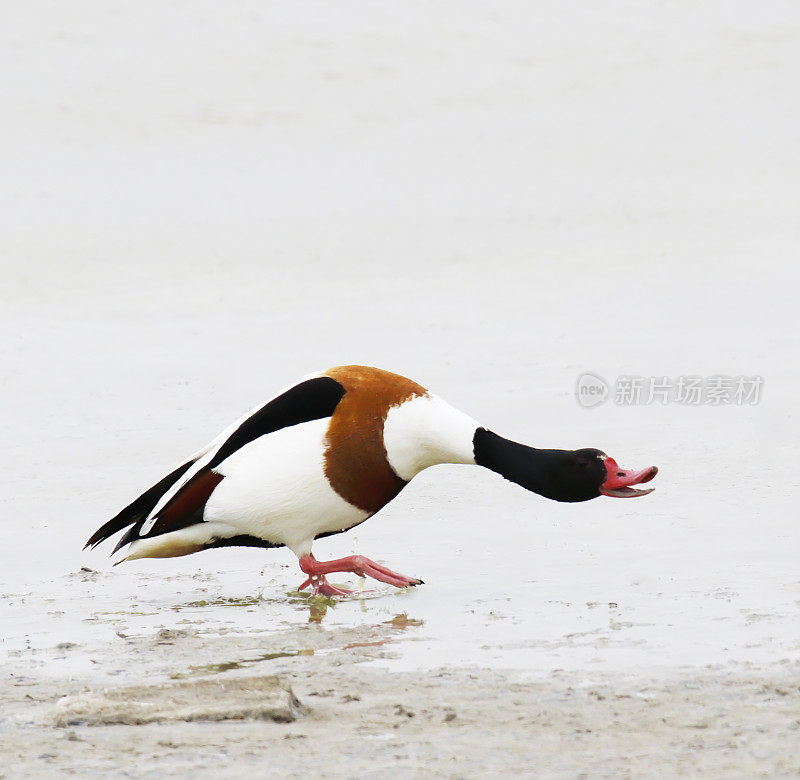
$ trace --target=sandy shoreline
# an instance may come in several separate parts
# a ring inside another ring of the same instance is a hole
[[[480,668],[444,668],[428,672],[395,672],[381,667],[381,660],[392,657],[392,637],[409,629],[399,619],[379,636],[375,626],[325,631],[317,624],[272,635],[207,637],[191,631],[163,631],[148,637],[128,638],[130,665],[145,668],[155,660],[163,670],[141,682],[178,682],[183,687],[194,685],[212,710],[214,681],[266,680],[274,673],[289,685],[302,706],[292,722],[252,719],[205,722],[174,721],[137,725],[55,725],[65,711],[65,697],[111,688],[119,701],[141,702],[141,690],[124,685],[100,686],[85,678],[25,678],[3,682],[0,745],[5,777],[44,777],[56,771],[88,776],[154,777],[164,772],[208,778],[223,771],[225,776],[323,777],[443,777],[506,776],[697,776],[730,777],[796,774],[800,769],[800,664],[787,662],[765,669],[675,669],[662,673],[614,674],[555,670],[542,680],[531,680],[529,674]],[[62,653],[81,652],[79,648],[65,648]]]

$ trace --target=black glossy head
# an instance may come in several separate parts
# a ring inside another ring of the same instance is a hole
[[[522,484],[530,489],[547,498],[562,502],[580,502],[592,499],[601,495],[600,489],[607,479],[607,472],[604,462],[605,454],[599,450],[590,448],[575,450],[537,450],[538,455],[533,466],[530,485]]]
[[[608,477],[604,463],[605,454],[598,449],[562,450],[532,448],[504,438],[487,429],[477,428],[473,442],[476,463],[492,470],[527,489],[550,499],[563,502],[576,502],[585,501],[599,496],[601,487]]]
[[[590,448],[575,450],[536,449],[504,438],[484,428],[477,428],[473,441],[475,462],[540,495],[561,502],[583,502],[602,495],[614,497],[636,497],[646,495],[653,489],[637,490],[630,486],[651,481],[659,470],[654,466],[637,471],[620,468],[614,460],[598,449]]]

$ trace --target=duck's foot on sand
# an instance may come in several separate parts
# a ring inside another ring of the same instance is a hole
[[[301,590],[310,585],[313,589],[315,594],[326,596],[350,596],[357,592],[335,587],[326,581],[325,575],[336,572],[342,572],[353,573],[361,577],[370,577],[379,581],[401,588],[423,584],[422,580],[397,573],[363,556],[356,555],[330,561],[317,561],[311,553],[299,559],[300,569],[309,576],[299,588]]]

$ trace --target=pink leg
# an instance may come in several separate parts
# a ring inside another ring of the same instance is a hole
[[[337,595],[350,595],[352,591],[343,590],[330,585],[325,578],[326,574],[337,572],[346,572],[353,573],[361,577],[369,576],[377,580],[400,588],[423,584],[422,580],[408,577],[397,573],[363,556],[350,556],[336,560],[324,562],[317,561],[311,553],[299,559],[300,568],[305,574],[309,575],[307,580],[300,586],[301,590],[310,584],[316,593],[328,596]]]

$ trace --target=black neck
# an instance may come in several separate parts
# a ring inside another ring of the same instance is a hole
[[[537,449],[511,441],[483,428],[477,428],[473,438],[473,450],[476,463],[486,467],[529,490],[549,499],[562,502],[583,502],[599,496],[602,486],[608,478],[604,453],[594,448],[584,448],[577,450]]]
[[[477,428],[473,439],[475,463],[498,473],[507,479],[514,482],[531,491],[550,498],[549,467],[554,451],[534,448],[506,439],[484,428]]]

